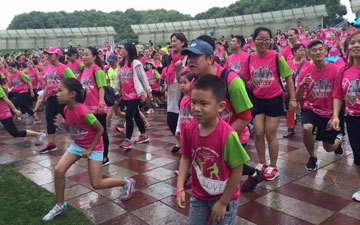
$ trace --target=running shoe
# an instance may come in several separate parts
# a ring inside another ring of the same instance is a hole
[[[242,186],[241,189],[242,192],[250,192],[254,191],[258,183],[259,183],[263,180],[264,176],[264,173],[260,172],[262,171],[257,170],[257,175],[254,177],[248,176],[248,178]]]
[[[41,132],[37,137],[37,139],[35,143],[35,146],[38,146],[43,144],[46,137],[46,134],[43,132]]]
[[[352,199],[356,201],[360,201],[360,187],[359,190],[355,193],[353,194]]]
[[[102,166],[104,167],[110,165],[110,163],[109,158],[105,158],[107,159],[103,160]]]
[[[127,182],[127,184],[125,184],[123,192],[121,196],[120,195],[121,200],[128,200],[132,197],[135,187],[136,181],[134,179],[125,177],[124,180],[128,181]]]
[[[148,141],[150,140],[147,134],[142,134],[144,135],[140,135],[140,136],[136,141],[135,139],[135,144],[138,144],[150,142]]]
[[[154,109],[151,108],[147,111],[146,112],[147,114],[151,114],[154,113]]]
[[[305,168],[310,171],[312,171],[318,169],[319,165],[318,167],[317,160],[317,158],[313,157],[310,157],[308,162]]]
[[[55,217],[65,214],[67,211],[67,204],[68,203],[64,202],[63,206],[58,206],[57,204],[48,212],[49,213],[45,215],[42,220],[45,221],[50,221],[54,219],[55,219]]]
[[[268,166],[265,171],[264,175],[264,179],[268,181],[269,181],[273,180],[279,176],[279,172],[277,168],[269,166]]]
[[[174,146],[171,151],[173,154],[174,154],[180,151],[180,147],[176,146]]]
[[[344,152],[342,146],[345,138],[343,134],[341,134],[341,133],[337,135],[336,138],[336,139],[340,141],[340,145],[339,146],[335,151],[334,153],[338,156],[343,156],[344,154]]]
[[[267,167],[268,166],[264,163],[258,163],[256,167],[254,168],[257,170],[262,172],[263,173],[264,173]]]
[[[131,149],[132,148],[131,141],[130,140],[126,138],[127,139],[124,139],[123,143],[119,146],[122,148],[127,149]]]
[[[42,154],[54,151],[58,150],[57,149],[56,145],[51,145],[53,146],[47,145],[46,147],[42,149],[39,153]]]

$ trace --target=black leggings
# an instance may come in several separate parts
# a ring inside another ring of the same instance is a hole
[[[125,115],[126,121],[126,138],[131,139],[133,131],[134,126],[133,121],[133,117],[134,119],[136,124],[141,134],[144,134],[145,132],[145,125],[139,114],[139,109],[140,99],[137,99],[133,100],[125,100],[124,103],[126,106],[126,117]]]
[[[60,105],[57,100],[56,96],[52,96],[48,98],[46,102],[46,115],[47,129],[47,133],[50,134],[55,134],[56,130],[56,127],[53,125],[55,117],[60,113],[65,119],[64,112],[64,106],[66,105]]]
[[[346,117],[347,133],[347,134],[349,138],[350,145],[352,149],[353,152],[354,162],[355,165],[360,166],[360,140],[359,136],[360,130],[360,117],[348,116]]]
[[[106,158],[108,157],[109,142],[109,138],[107,132],[106,120],[107,114],[101,114],[103,115],[97,114],[95,114],[95,116],[102,126],[104,130],[102,135],[103,139],[104,151],[103,157]]]
[[[167,115],[167,122],[168,126],[173,134],[174,136],[176,131],[178,118],[179,114],[178,113],[168,112]]]
[[[16,127],[13,121],[13,118],[11,117],[3,120],[0,120],[4,127],[12,137],[26,137],[27,133],[26,130],[21,130],[19,131]]]
[[[13,102],[15,107],[20,109],[21,113],[23,114],[27,113],[31,116],[35,114],[34,113],[31,107],[32,103],[31,97],[30,93],[26,92],[27,93],[17,93],[14,95],[14,99]]]

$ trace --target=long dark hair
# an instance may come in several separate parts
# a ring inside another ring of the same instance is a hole
[[[128,67],[131,67],[132,62],[136,59],[138,58],[138,57],[137,53],[136,48],[133,44],[129,43],[125,43],[124,46],[124,47],[126,50],[128,55],[127,56],[127,57],[123,57],[122,61],[120,63],[120,67],[123,67],[125,64],[125,60],[126,60],[125,58],[129,59],[128,60]]]
[[[73,91],[76,93],[75,100],[80,103],[82,103],[85,101],[86,91],[82,86],[82,85],[77,79],[73,78],[65,78],[62,82],[62,83],[69,91]]]
[[[98,54],[98,51],[96,50],[97,49],[91,46],[89,46],[85,49],[89,49],[92,55],[96,57],[95,60],[95,64],[99,66],[102,70],[103,69],[103,65],[101,60]]]

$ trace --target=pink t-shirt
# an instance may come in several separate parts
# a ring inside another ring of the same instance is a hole
[[[156,68],[161,67],[162,67],[162,64],[160,60],[158,60],[154,61],[154,63]]]
[[[182,135],[184,131],[186,126],[193,118],[192,114],[191,113],[191,97],[189,96],[184,96],[181,101],[180,104],[179,112],[180,122],[180,132]]]
[[[286,39],[280,39],[279,44],[281,48],[282,49],[286,48],[288,45],[288,40]]]
[[[305,49],[311,41],[311,38],[310,37],[306,37],[304,38],[300,41],[300,42],[305,45]]]
[[[31,70],[28,70],[27,68],[26,73],[30,79],[31,83],[32,83],[33,89],[37,89],[37,88],[39,81],[37,73],[37,71],[35,68]]]
[[[294,56],[291,50],[292,50],[292,45],[289,45],[287,46],[283,49],[281,54],[285,59],[286,61],[291,60],[295,57]]]
[[[76,59],[74,62],[68,61],[67,66],[68,64],[68,66],[72,71],[76,77],[80,80],[82,78],[80,78],[82,73],[79,68],[79,66],[82,62],[82,60],[80,59]]]
[[[292,77],[294,80],[297,71],[299,68],[301,64],[301,62],[299,63],[294,64],[293,58],[292,60],[288,60],[287,63],[289,67],[292,72]],[[305,60],[305,62],[301,69],[302,70],[298,72],[305,71],[306,67],[311,66],[311,63],[309,61]],[[297,80],[296,80],[294,85],[295,85],[296,88],[297,81],[299,77],[300,76],[300,72],[297,77]]]
[[[98,71],[102,71],[102,70],[99,66],[95,65],[89,68],[86,68],[81,76],[81,83],[86,90],[86,96],[84,104],[93,114],[98,114],[97,107],[98,109],[99,103],[99,96],[100,98],[99,88],[95,79],[95,78],[94,74]],[[105,101],[103,105],[104,109],[105,114],[107,111],[107,107]]]
[[[17,74],[13,75],[11,79],[12,87],[13,87],[12,92],[20,93],[24,93],[28,92],[28,88],[27,83],[26,84],[22,78],[22,76],[23,72],[19,71]]]
[[[12,117],[12,115],[9,107],[4,100],[4,98],[6,95],[6,93],[2,86],[0,84],[0,120],[2,120],[7,119]]]
[[[120,67],[118,71],[118,75],[120,80],[121,90],[123,96],[123,100],[132,100],[139,99],[139,97],[137,95],[134,84],[133,75],[133,64],[131,64],[131,68],[128,67],[127,63],[126,63],[121,67]]]
[[[151,60],[151,58],[144,56],[141,58],[141,62],[144,66],[146,62],[150,60]]]
[[[233,129],[226,122],[219,118],[219,123],[212,133],[207,136],[200,136],[198,126],[199,126],[198,122],[194,119],[187,125],[183,134],[181,146],[181,153],[190,159],[192,167],[192,195],[201,200],[214,200],[219,199],[225,190],[227,182],[231,174],[231,169],[249,160],[246,153],[242,153],[243,149],[240,144],[237,136]],[[236,190],[232,196],[232,200],[238,199],[240,195],[240,189],[238,185]]]
[[[360,76],[359,78],[360,71],[360,67],[354,65],[337,76],[333,93],[333,97],[345,101],[346,109],[346,114],[352,116],[360,116]]]
[[[326,67],[319,71],[315,69],[314,65],[312,65],[303,70],[300,75],[298,80],[297,89],[298,89],[300,84],[305,77],[310,74],[312,79],[312,81],[308,86],[304,87],[304,93],[303,97],[305,101],[303,107],[304,108],[311,110],[319,116],[327,118],[331,118],[333,114],[333,100],[332,95],[334,87],[335,82],[335,78],[337,74],[338,70],[337,66],[331,63],[327,63]]]
[[[228,68],[234,70],[235,72],[240,74],[242,66],[244,63],[244,62],[248,60],[248,58],[249,54],[246,52],[241,52],[238,54],[233,54],[228,57],[224,65],[224,68]]]
[[[44,82],[46,83],[47,89],[47,96],[50,97],[54,91],[58,88],[58,86],[61,82],[63,78],[63,73],[67,66],[61,63],[58,64],[60,65],[54,66],[50,65],[50,64],[44,67],[43,70]]]
[[[146,73],[149,83],[150,86],[153,91],[159,91],[159,81],[156,79],[155,74],[155,70],[151,70],[153,71],[147,71]]]
[[[74,143],[85,149],[87,149],[90,145],[94,138],[96,134],[96,131],[92,126],[85,122],[86,120],[85,116],[90,113],[91,113],[89,109],[84,105],[79,103],[73,111],[72,111],[67,107],[69,106],[65,106],[64,111],[67,126],[68,126],[70,134],[71,134],[72,138],[74,138]],[[94,151],[103,151],[104,147],[103,146],[102,136],[97,144],[93,150]]]
[[[253,49],[254,49],[255,45],[254,43],[248,43],[244,45],[243,48],[244,51],[249,52]]]
[[[331,29],[326,29],[322,30],[322,36],[323,38],[326,42],[331,40],[331,33],[334,33],[335,31],[335,29],[333,28],[329,28]]]
[[[331,57],[340,56],[341,52],[340,54],[339,46],[340,42],[339,40],[331,41],[331,40],[327,42],[327,47],[330,48],[329,53],[329,57]]]
[[[299,32],[299,39],[301,40],[305,38],[306,36],[305,32]]]
[[[272,51],[268,51],[263,57],[259,57],[255,54],[251,54],[250,65],[246,61],[242,68],[242,72],[241,73],[244,77],[252,86],[254,95],[258,98],[263,99],[268,99],[273,98],[283,93],[282,87],[280,85],[279,80],[280,74],[278,74],[276,64],[276,52]],[[281,55],[278,56],[279,62],[279,68],[280,64]]]
[[[217,48],[214,52],[214,55],[218,57],[220,60],[221,61],[225,60],[225,56],[226,52],[224,49],[219,50]]]
[[[338,33],[339,39],[343,44],[345,41],[349,36],[350,35],[349,32],[346,31],[345,33],[341,31]]]

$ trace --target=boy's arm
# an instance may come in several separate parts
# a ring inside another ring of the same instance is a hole
[[[223,220],[224,218],[227,206],[241,181],[242,177],[243,166],[241,165],[237,167],[236,167],[231,170],[231,174],[229,178],[224,192],[219,200],[214,205],[212,209],[212,213],[211,217],[215,220]]]
[[[190,158],[184,155],[183,154],[180,161],[178,177],[177,182],[177,192],[176,199],[177,203],[180,208],[185,208],[185,198],[184,185],[188,172],[188,171],[190,164]]]

